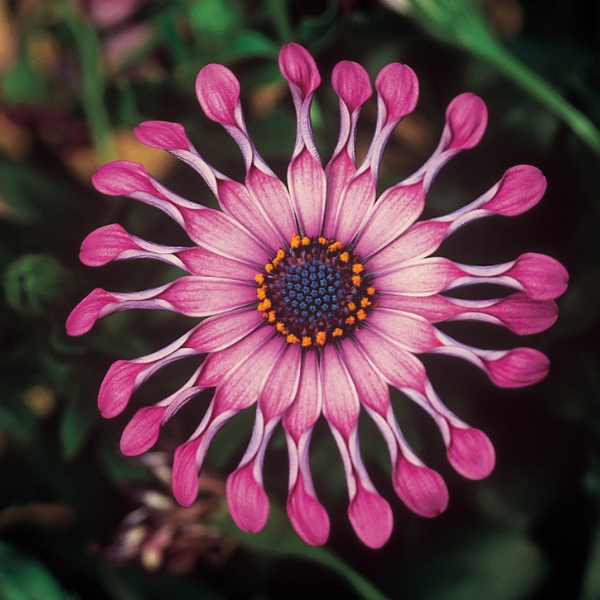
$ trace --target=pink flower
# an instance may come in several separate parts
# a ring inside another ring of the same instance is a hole
[[[102,166],[92,179],[96,188],[105,194],[127,196],[162,209],[185,229],[195,246],[167,247],[140,239],[114,223],[94,231],[82,243],[81,260],[90,267],[116,260],[151,257],[177,266],[188,274],[160,287],[131,294],[94,290],[73,310],[66,325],[71,336],[86,333],[97,319],[118,311],[135,308],[167,310],[205,319],[170,345],[150,355],[112,364],[99,391],[99,407],[105,418],[122,412],[135,389],[158,369],[185,356],[207,354],[187,384],[153,406],[140,408],[123,432],[121,447],[125,455],[138,455],[154,445],[162,425],[186,402],[205,388],[217,388],[196,432],[174,453],[173,492],[182,506],[192,505],[198,492],[198,474],[214,435],[238,412],[257,403],[255,426],[247,451],[227,482],[227,499],[232,516],[241,529],[254,533],[264,526],[270,513],[262,473],[264,451],[276,425],[281,422],[287,438],[290,465],[287,510],[296,532],[311,545],[325,543],[330,522],[313,486],[309,461],[309,445],[314,425],[322,414],[327,420],[342,456],[349,494],[349,518],[359,538],[369,547],[380,547],[389,537],[393,526],[390,505],[374,488],[361,458],[357,428],[361,405],[374,420],[389,447],[395,491],[410,509],[429,518],[446,509],[448,492],[440,475],[423,464],[408,445],[391,408],[388,385],[396,387],[422,407],[438,425],[451,465],[465,477],[480,480],[492,471],[495,458],[490,439],[455,416],[437,396],[416,353],[438,353],[461,357],[483,370],[498,387],[533,385],[548,373],[548,359],[535,349],[483,350],[460,343],[437,329],[435,323],[452,320],[477,320],[504,326],[518,334],[538,333],[552,325],[558,313],[554,299],[565,291],[568,277],[564,267],[548,256],[527,252],[511,262],[489,266],[462,265],[439,256],[431,257],[445,238],[468,222],[490,215],[516,216],[539,202],[547,183],[538,169],[525,165],[510,168],[490,190],[462,209],[442,217],[416,222],[435,174],[457,152],[475,146],[484,132],[488,113],[482,100],[471,94],[460,94],[448,107],[442,139],[430,159],[415,174],[376,197],[377,172],[386,141],[403,116],[415,109],[419,86],[413,70],[399,63],[385,66],[376,79],[378,117],[372,144],[363,162],[356,166],[354,140],[360,109],[373,92],[366,71],[354,62],[341,62],[333,69],[332,82],[339,99],[341,120],[339,140],[329,164],[323,169],[311,131],[310,105],[321,76],[311,55],[298,44],[287,44],[280,53],[280,68],[290,87],[297,114],[298,129],[286,187],[263,161],[250,139],[242,116],[239,82],[228,68],[213,63],[200,70],[195,89],[206,116],[222,125],[240,147],[248,171],[244,185],[213,169],[201,158],[177,123],[145,122],[136,129],[136,137],[146,145],[167,150],[196,169],[218,199],[222,213],[179,197],[151,177],[139,163],[119,161]],[[515,290],[510,296],[488,300],[461,300],[442,294],[455,287],[491,282]]]

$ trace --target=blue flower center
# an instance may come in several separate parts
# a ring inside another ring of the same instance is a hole
[[[369,277],[360,261],[358,256],[345,249],[341,243],[321,237],[316,240],[294,234],[288,248],[279,250],[276,255],[255,278],[259,286],[257,290],[258,308],[269,323],[285,336],[288,343],[301,343],[302,347],[320,346],[348,335],[360,327],[377,300],[374,287],[369,285]]]

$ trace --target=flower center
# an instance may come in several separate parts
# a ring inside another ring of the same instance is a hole
[[[322,346],[329,341],[342,337],[359,328],[377,299],[375,288],[369,285],[369,278],[357,255],[345,250],[341,243],[321,237],[315,240],[294,233],[288,250],[280,249],[274,259],[264,267],[264,272],[256,275],[258,304],[258,309],[263,315],[286,339],[287,343],[301,343],[305,348],[312,345]]]

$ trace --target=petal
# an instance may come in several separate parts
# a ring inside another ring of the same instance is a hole
[[[385,309],[378,306],[370,314],[368,320],[369,327],[376,329],[379,334],[395,342],[411,352],[426,352],[442,344],[438,339],[435,330],[427,320],[411,313]]]
[[[368,218],[360,233],[355,249],[359,256],[367,258],[400,236],[420,215],[423,209],[425,198],[422,186],[417,184],[410,186],[396,186],[387,190],[378,201]]]
[[[288,497],[286,506],[288,515],[295,530],[302,539],[307,543],[314,546],[322,545],[326,542],[329,534],[330,526],[329,518],[323,506],[319,503],[317,499],[307,491],[304,480],[301,474],[300,474]]]
[[[495,463],[495,454],[494,449],[488,437],[481,430],[470,428],[461,428],[451,426],[451,443],[447,451],[447,455],[450,462],[457,472],[467,478],[476,480],[485,478],[490,474],[494,467]]]
[[[372,363],[388,383],[400,389],[409,389],[424,393],[424,387],[426,379],[425,370],[421,362],[411,353],[400,348],[374,331],[364,328],[356,332],[355,336],[357,343],[369,358]]]
[[[120,444],[121,452],[126,456],[137,456],[150,449],[154,444],[157,441],[163,416],[168,406],[151,406],[139,409],[125,428],[122,435]]]
[[[208,118],[221,124],[237,126],[237,114],[240,109],[239,97],[240,93],[240,86],[238,80],[228,68],[219,64],[209,64],[202,68],[196,79],[196,92],[200,105]]]
[[[262,485],[258,483],[254,474],[255,462],[250,462],[245,466],[235,471],[228,477],[226,486],[229,511],[236,524],[244,531],[254,533],[260,531],[265,525],[268,519],[269,511],[269,502]]]
[[[566,270],[557,260],[545,255],[534,253],[527,253],[522,255],[506,273],[506,275],[518,281],[531,298],[539,300],[549,300],[558,297],[566,290],[569,278]]]
[[[288,43],[283,46],[279,55],[279,67],[283,75],[291,86],[297,89],[300,96],[305,97],[313,93],[320,83],[321,79],[315,61],[308,51],[298,44],[294,43]]]
[[[435,471],[423,465],[415,464],[404,457],[400,457],[394,469],[393,478],[393,483],[397,494],[412,511],[422,516],[435,517],[446,509],[448,502],[448,490],[441,476]]]
[[[365,545],[371,548],[380,548],[390,537],[393,527],[393,514],[387,501],[377,494],[368,490],[359,482],[356,495],[351,502],[348,511],[349,517],[353,527],[358,536]]]

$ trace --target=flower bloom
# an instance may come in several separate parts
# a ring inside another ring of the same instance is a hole
[[[568,276],[563,266],[548,256],[528,252],[508,263],[475,267],[432,255],[444,239],[468,222],[490,215],[517,216],[537,203],[545,191],[545,179],[537,168],[525,165],[510,168],[491,189],[466,207],[442,217],[417,222],[433,178],[448,158],[480,141],[488,116],[483,101],[472,94],[460,94],[448,107],[445,127],[437,149],[416,173],[376,197],[378,169],[386,141],[403,116],[414,110],[418,94],[418,80],[410,68],[398,63],[386,65],[376,78],[378,116],[370,149],[358,167],[355,158],[355,132],[360,109],[373,92],[366,70],[354,62],[342,61],[333,70],[332,83],[340,105],[340,136],[330,161],[323,169],[311,131],[310,105],[321,76],[311,55],[298,44],[287,44],[280,53],[280,68],[290,87],[297,114],[297,136],[285,186],[261,158],[248,135],[241,108],[239,82],[228,68],[212,63],[199,71],[196,93],[206,116],[222,125],[240,147],[247,170],[245,184],[237,183],[208,165],[191,144],[179,123],[148,121],[136,128],[136,137],[146,145],[166,150],[195,168],[217,198],[223,211],[207,208],[176,195],[150,176],[139,163],[119,161],[101,166],[92,181],[101,193],[127,196],[162,209],[185,229],[195,246],[170,248],[140,239],[113,223],[91,233],[82,244],[81,261],[95,267],[116,260],[147,257],[165,261],[189,273],[166,285],[132,294],[93,290],[72,312],[66,325],[71,336],[86,333],[97,319],[118,311],[137,308],[173,311],[205,319],[167,347],[134,360],[117,360],[110,368],[98,393],[102,416],[113,417],[124,409],[135,389],[162,366],[190,355],[207,355],[187,384],[154,405],[140,408],[124,430],[120,447],[125,455],[138,455],[154,445],[162,425],[186,402],[205,388],[217,388],[196,431],[174,453],[173,493],[182,506],[192,505],[198,492],[198,476],[213,436],[239,411],[257,404],[255,427],[241,463],[226,481],[227,501],[234,520],[245,531],[258,532],[268,520],[269,504],[263,485],[262,465],[266,446],[278,422],[283,423],[289,452],[288,515],[297,533],[309,544],[324,544],[329,534],[329,518],[314,489],[309,462],[309,444],[316,420],[323,414],[338,445],[347,478],[349,518],[359,538],[369,547],[380,547],[391,536],[392,509],[374,488],[361,458],[357,429],[361,405],[374,420],[389,447],[394,488],[408,508],[428,518],[445,510],[449,493],[440,475],[425,465],[408,445],[391,408],[388,385],[396,387],[422,407],[438,425],[451,465],[466,478],[480,479],[491,473],[496,456],[487,435],[461,421],[439,400],[416,353],[434,353],[460,357],[481,368],[498,387],[520,387],[538,382],[548,372],[548,358],[532,348],[488,351],[462,344],[436,328],[435,323],[452,320],[478,320],[503,326],[520,335],[546,330],[558,317],[554,299],[566,289]],[[508,296],[486,300],[464,300],[442,294],[449,289],[489,282],[515,290]]]

